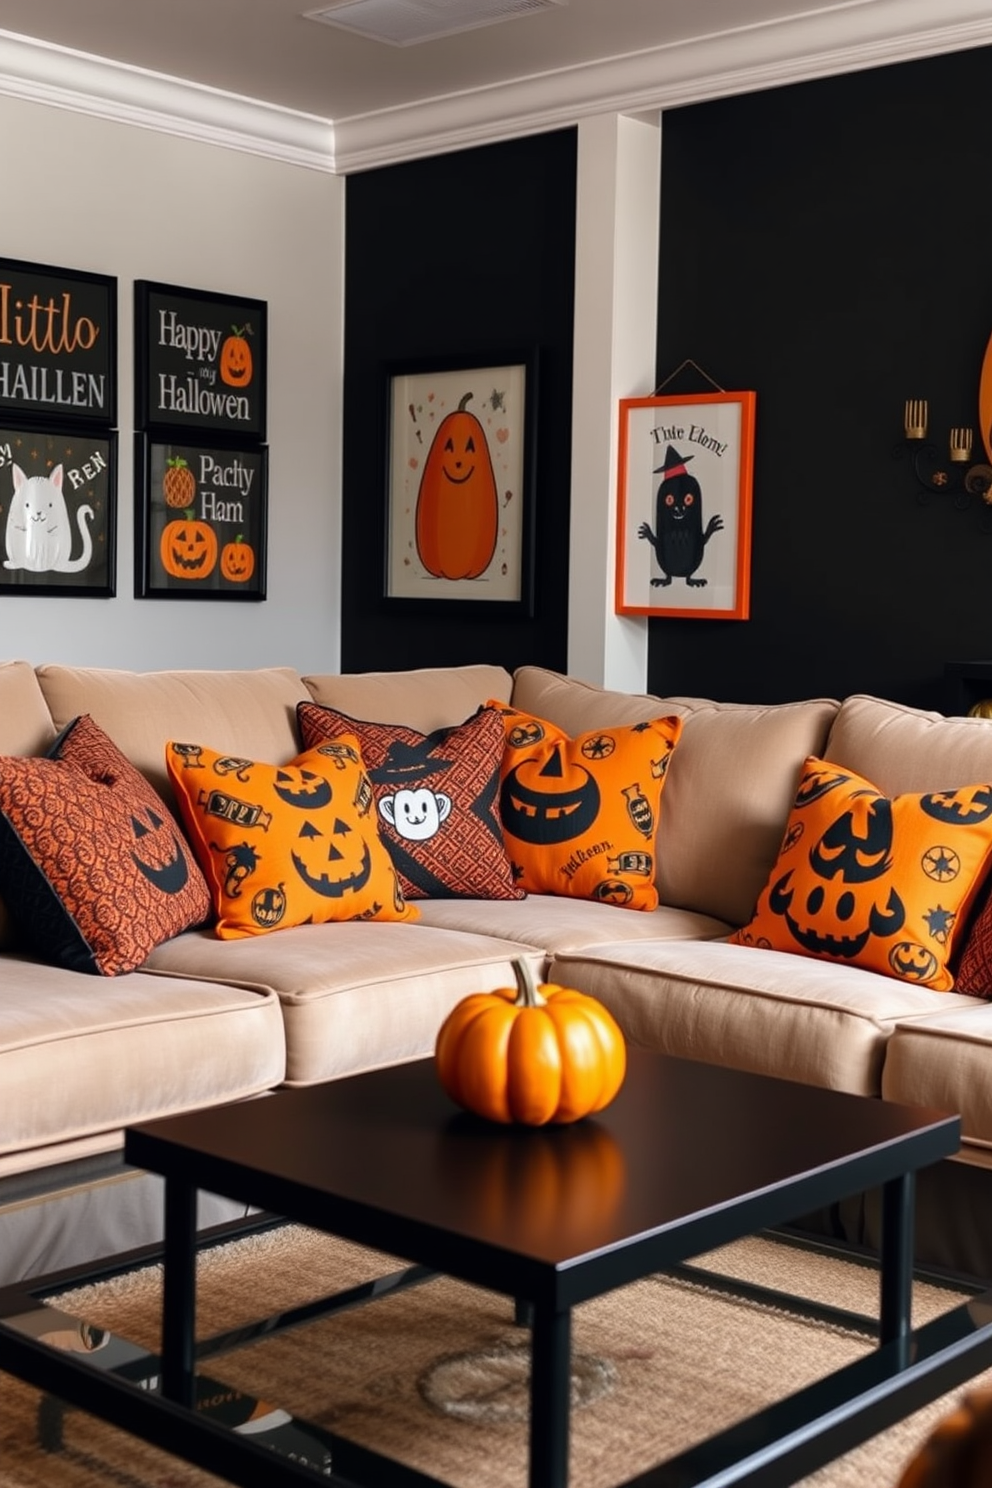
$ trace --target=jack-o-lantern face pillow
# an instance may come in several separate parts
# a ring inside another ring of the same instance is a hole
[[[837,960],[946,992],[954,986],[950,965],[967,913],[992,858],[992,782],[945,792],[885,797],[862,777],[811,756],[805,763],[780,853],[751,921],[731,938],[738,943]]]
[[[126,974],[141,965],[155,946],[204,921],[211,911],[208,888],[173,816],[155,791],[88,714],[74,719],[53,743],[47,757],[0,759],[0,884],[21,940],[42,960],[78,971],[107,976]]]
[[[638,910],[653,910],[659,901],[655,885],[656,845],[663,787],[671,755],[681,733],[682,720],[674,715],[638,724],[589,731],[573,738],[553,724],[494,701],[488,702],[503,713],[506,742],[501,772],[500,815],[506,847],[518,885],[529,892],[584,898]]]
[[[356,738],[346,734],[330,745],[312,749],[282,767],[219,753],[201,745],[169,742],[165,761],[195,852],[211,888],[220,939],[235,939],[301,924],[355,919],[402,920],[417,918],[418,911],[404,900],[394,868],[376,829],[372,790]]]

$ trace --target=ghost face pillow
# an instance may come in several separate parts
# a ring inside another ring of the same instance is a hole
[[[390,854],[406,899],[443,896],[518,900],[524,892],[516,886],[507,856],[498,811],[498,796],[504,745],[504,725],[498,709],[485,706],[464,723],[427,734],[405,726],[356,720],[333,709],[308,702],[298,704],[298,723],[306,747],[329,746],[344,733],[358,737],[374,792],[379,829]]]

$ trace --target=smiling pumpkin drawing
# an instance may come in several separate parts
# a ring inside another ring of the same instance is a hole
[[[499,510],[495,476],[486,435],[481,422],[466,408],[474,393],[468,392],[461,399],[457,409],[443,418],[433,438],[419,486],[416,514],[416,547],[422,565],[434,577],[454,580],[478,578],[492,562],[497,542]]]
[[[251,349],[246,336],[252,332],[249,324],[242,327],[232,326],[232,330],[222,343],[219,364],[220,378],[225,385],[233,387],[246,387],[251,383],[253,371],[253,361]]]

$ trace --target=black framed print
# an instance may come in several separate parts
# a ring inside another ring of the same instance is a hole
[[[35,429],[0,419],[0,531],[3,535],[3,552],[0,558],[0,594],[14,594],[112,597],[115,593],[116,473],[116,433],[75,427]]]
[[[492,615],[533,613],[533,518],[537,396],[536,351],[515,353],[392,364],[383,368],[386,439],[384,603],[391,608],[430,609],[446,613],[468,606],[475,615],[483,604]]]
[[[266,595],[267,501],[267,447],[261,446],[237,447],[162,441],[139,434],[135,436],[135,468],[138,473],[135,532],[136,596],[144,597],[262,601]]]
[[[264,440],[266,432],[267,305],[264,301],[138,280],[135,285],[135,411],[137,427],[167,434],[178,428],[188,433],[221,434],[246,440]]]
[[[116,277],[0,258],[0,418],[8,415],[17,420],[50,420],[59,428],[82,423],[111,427],[116,424],[116,322],[117,282]]]

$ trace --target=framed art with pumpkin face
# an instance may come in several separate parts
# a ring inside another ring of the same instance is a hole
[[[266,597],[267,501],[267,447],[165,442],[139,433],[135,438],[136,502],[135,592],[137,597],[262,600]]]
[[[536,432],[537,370],[534,351],[460,359],[446,358],[384,368],[386,441],[385,550],[384,600],[390,609],[431,609],[447,613],[460,606],[484,607],[494,615],[533,613],[533,470]]]
[[[135,406],[137,427],[166,436],[179,430],[195,437],[221,435],[244,441],[263,441],[266,436],[267,302],[141,280],[135,283]]]

